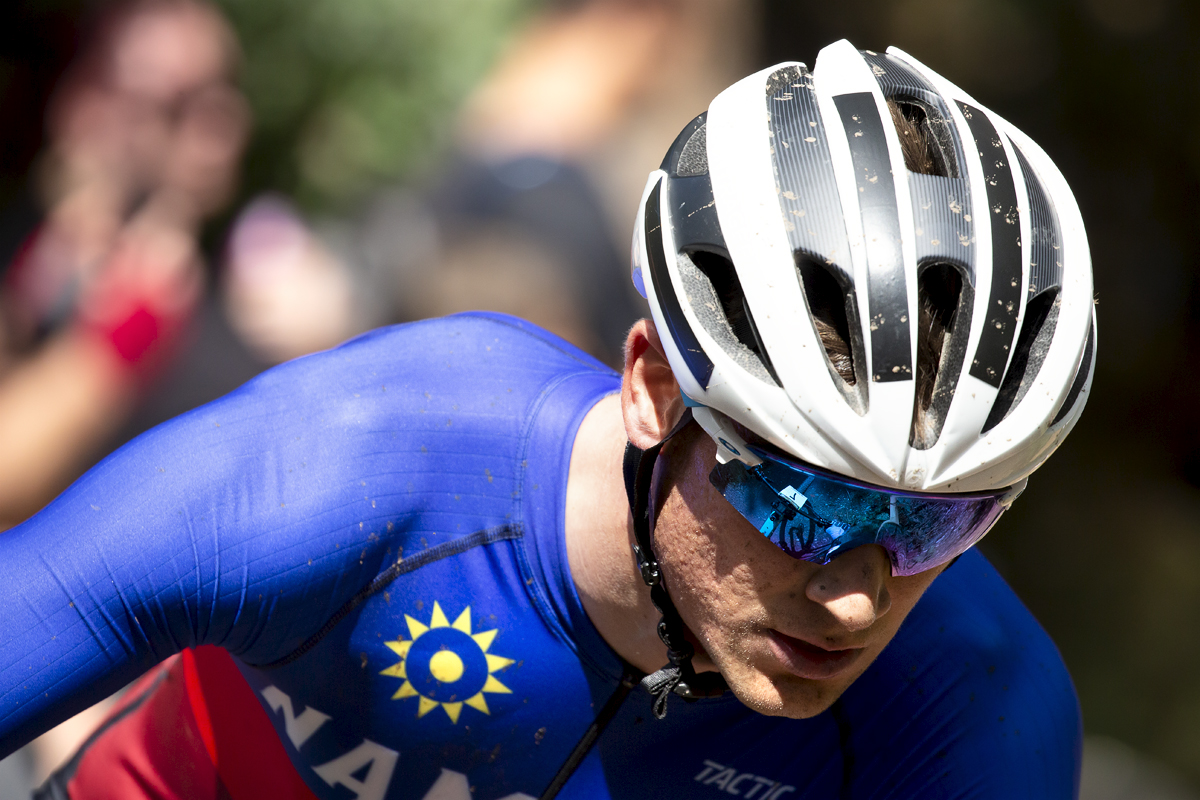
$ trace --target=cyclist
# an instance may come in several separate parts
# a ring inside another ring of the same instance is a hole
[[[383,330],[275,369],[223,399],[156,429],[98,466],[34,519],[0,537],[0,754],[146,671],[99,730],[42,790],[43,796],[412,798],[635,797],[1072,797],[1077,791],[1081,726],[1074,692],[1055,646],[973,546],[1077,421],[1090,383],[1095,337],[1088,249],[1075,200],[1051,160],[1029,139],[905,53],[859,51],[842,41],[822,50],[814,70],[787,63],[740,80],[685,129],[647,183],[634,238],[633,278],[653,312],[630,331],[622,380],[564,342],[510,317],[470,314]]]

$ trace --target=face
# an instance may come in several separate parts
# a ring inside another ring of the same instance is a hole
[[[118,194],[117,204],[132,203],[138,196],[166,187],[185,197],[201,217],[219,208],[232,190],[249,122],[247,105],[232,81],[237,44],[228,25],[213,7],[197,2],[135,6],[109,28],[100,31],[90,47],[92,55],[77,62],[51,112],[49,125],[67,189],[98,184]]]
[[[682,618],[697,640],[696,669],[719,669],[736,696],[748,707],[767,715],[807,718],[823,712],[863,673],[893,637],[907,615],[943,567],[908,577],[892,577],[887,553],[877,545],[860,546],[821,566],[787,556],[752,527],[707,480],[715,461],[715,443],[693,428],[665,449],[654,546],[669,590]]]

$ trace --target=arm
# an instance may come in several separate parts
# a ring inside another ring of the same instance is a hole
[[[249,663],[267,663],[285,654],[311,635],[397,554],[387,521],[403,520],[409,501],[403,492],[389,492],[410,461],[396,452],[408,439],[379,431],[400,430],[395,392],[389,397],[377,372],[386,335],[367,336],[340,349],[283,365],[221,400],[159,427],[108,458],[36,517],[0,536],[0,756],[115,690],[157,662],[182,648],[205,643],[220,644]]]

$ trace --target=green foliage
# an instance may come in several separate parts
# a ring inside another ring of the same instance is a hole
[[[240,77],[255,114],[255,133],[246,158],[245,193],[271,188],[288,193],[312,211],[344,205],[381,180],[414,177],[446,147],[452,112],[488,68],[513,27],[534,4],[533,0],[216,0],[234,24],[246,54]]]

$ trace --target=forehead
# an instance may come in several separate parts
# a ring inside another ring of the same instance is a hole
[[[110,77],[114,85],[123,90],[165,100],[225,77],[230,70],[232,57],[231,32],[215,11],[198,5],[172,3],[135,12],[116,31],[110,44]]]

